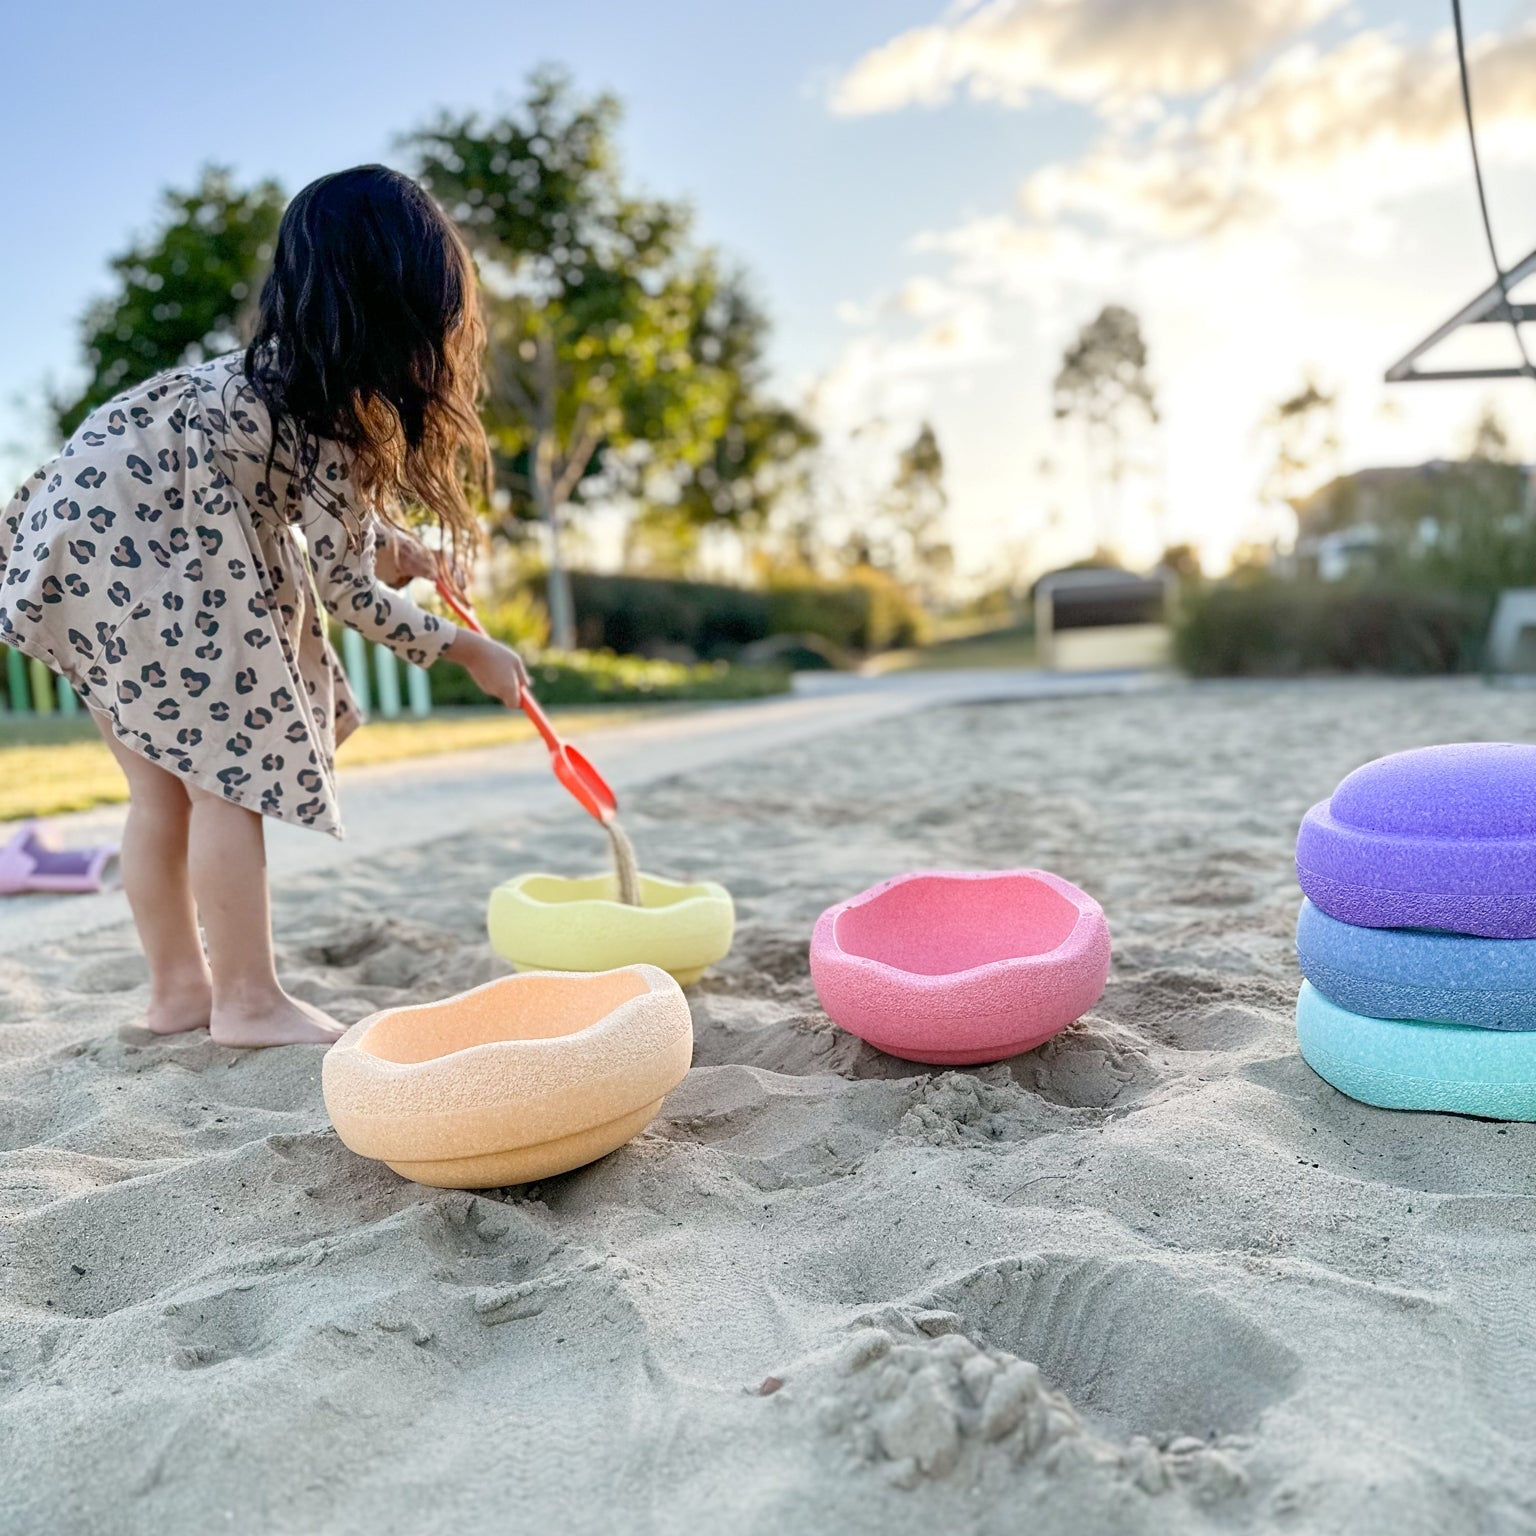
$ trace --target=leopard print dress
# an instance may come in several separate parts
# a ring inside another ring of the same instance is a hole
[[[363,717],[327,638],[326,612],[420,667],[436,661],[456,631],[383,585],[374,574],[377,520],[361,516],[362,549],[352,549],[343,518],[348,478],[344,456],[326,444],[309,494],[294,494],[290,435],[281,427],[272,474],[267,471],[273,424],[245,377],[239,353],[172,370],[124,392],[88,418],[56,457],[33,474],[0,516],[0,640],[61,673],[125,746],[196,786],[270,817],[341,835],[334,753]]]

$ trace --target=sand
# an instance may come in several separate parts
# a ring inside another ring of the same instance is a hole
[[[603,824],[610,843],[616,893],[618,901],[631,906],[642,905],[638,856],[631,839],[617,816],[610,816]]]
[[[696,1065],[647,1135],[596,1166],[537,1186],[473,1195],[419,1189],[340,1147],[320,1103],[318,1047],[238,1054],[198,1037],[159,1042],[135,1028],[143,970],[124,928],[0,960],[0,1524],[7,1536],[113,1533],[810,1532],[1504,1533],[1536,1530],[1536,1127],[1372,1110],[1332,1092],[1295,1055],[1292,838],[1303,810],[1354,765],[1386,751],[1444,739],[1533,737],[1536,698],[1459,682],[1182,688],[1136,697],[936,709],[656,783],[626,798],[626,817],[651,869],[729,884],[741,911],[734,955],[693,991]],[[1040,1052],[980,1070],[932,1071],[880,1056],[827,1023],[807,978],[807,934],[821,907],[893,872],[932,866],[1050,868],[1101,898],[1115,935],[1116,961],[1102,1005]],[[382,1005],[435,998],[500,973],[481,932],[483,893],[523,868],[592,873],[605,861],[602,833],[576,810],[291,882],[277,899],[283,958],[299,992],[350,1020]]]

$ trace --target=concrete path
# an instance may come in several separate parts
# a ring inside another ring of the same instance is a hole
[[[620,794],[649,782],[936,705],[1129,693],[1174,685],[1167,675],[1149,673],[1063,674],[993,669],[969,671],[895,673],[869,679],[847,674],[802,674],[790,696],[661,715],[656,720],[584,733],[580,743]],[[274,822],[268,822],[269,865],[278,879],[515,821],[533,820],[571,803],[549,772],[543,744],[529,742],[343,771],[344,842]],[[126,901],[120,890],[93,896],[0,898],[0,955],[16,955],[35,945],[130,920]],[[127,807],[117,805],[50,819],[50,824],[69,846],[117,840]]]

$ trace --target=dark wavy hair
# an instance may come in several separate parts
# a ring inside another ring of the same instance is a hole
[[[404,527],[411,507],[422,507],[438,522],[449,559],[460,572],[480,544],[481,529],[471,498],[490,494],[490,454],[477,411],[486,338],[473,263],[454,225],[426,192],[407,176],[380,165],[367,165],[321,177],[301,190],[287,206],[279,226],[273,265],[260,294],[254,333],[245,355],[245,374],[274,419],[273,453],[280,433],[291,438],[300,491],[327,496],[316,475],[321,438],[340,444],[348,460],[353,493],[346,504],[329,497],[355,548],[367,508]]]

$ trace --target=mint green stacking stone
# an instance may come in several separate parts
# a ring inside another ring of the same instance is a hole
[[[1436,1111],[1511,1121],[1536,1121],[1536,1031],[1513,1031],[1415,1021],[1377,1019],[1345,1010],[1304,981],[1296,1004],[1299,1052],[1310,1067],[1334,1088],[1361,1102],[1389,1109]]]

